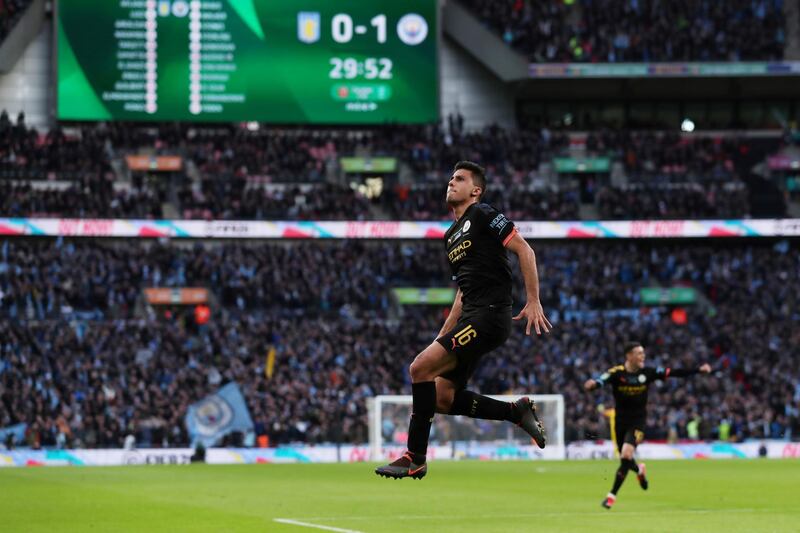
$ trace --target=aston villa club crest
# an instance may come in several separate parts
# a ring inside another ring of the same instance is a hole
[[[309,44],[319,41],[320,36],[320,12],[299,12],[297,20],[298,24],[298,39],[302,42]]]

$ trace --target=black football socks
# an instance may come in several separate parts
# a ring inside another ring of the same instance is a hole
[[[434,381],[412,383],[412,413],[409,428],[407,446],[408,450],[414,455],[414,463],[423,464],[425,460],[431,427],[436,408],[436,389]]]
[[[459,390],[455,395],[449,414],[454,415],[461,415],[473,418],[503,421],[509,421],[518,424],[521,420],[521,415],[512,402],[501,401],[466,390]]]
[[[625,460],[622,460],[620,465],[617,470],[613,486],[611,490],[611,494],[616,495],[618,491],[621,487],[627,475],[628,470],[628,466],[625,462]]]

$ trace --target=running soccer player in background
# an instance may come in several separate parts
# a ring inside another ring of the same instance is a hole
[[[657,380],[664,380],[669,377],[687,377],[699,373],[710,373],[711,367],[706,363],[695,369],[676,369],[660,367],[656,369],[645,367],[645,351],[640,342],[627,342],[624,347],[625,360],[624,364],[613,367],[600,376],[586,381],[584,387],[586,391],[591,391],[610,383],[615,401],[615,439],[620,455],[620,462],[611,491],[602,502],[603,507],[610,509],[616,501],[616,496],[625,479],[629,470],[635,472],[642,490],[647,490],[648,486],[644,463],[637,464],[634,459],[635,448],[643,441],[646,424],[646,413],[649,385]]]

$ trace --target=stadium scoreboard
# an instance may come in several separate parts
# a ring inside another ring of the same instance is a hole
[[[438,73],[437,62],[438,16],[437,0],[405,0],[401,2],[376,2],[365,0],[97,0],[60,0],[57,5],[58,118],[62,120],[106,120],[261,121],[275,123],[337,124],[422,123],[438,121]]]

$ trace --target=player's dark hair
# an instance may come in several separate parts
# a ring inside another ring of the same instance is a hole
[[[636,348],[641,346],[643,345],[639,342],[635,341],[629,341],[624,343],[623,347],[624,353],[626,356],[632,351]]]
[[[467,160],[457,162],[454,167],[454,172],[458,170],[463,169],[470,171],[472,175],[474,184],[481,189],[481,198],[486,191],[486,176],[485,169],[476,163]]]

